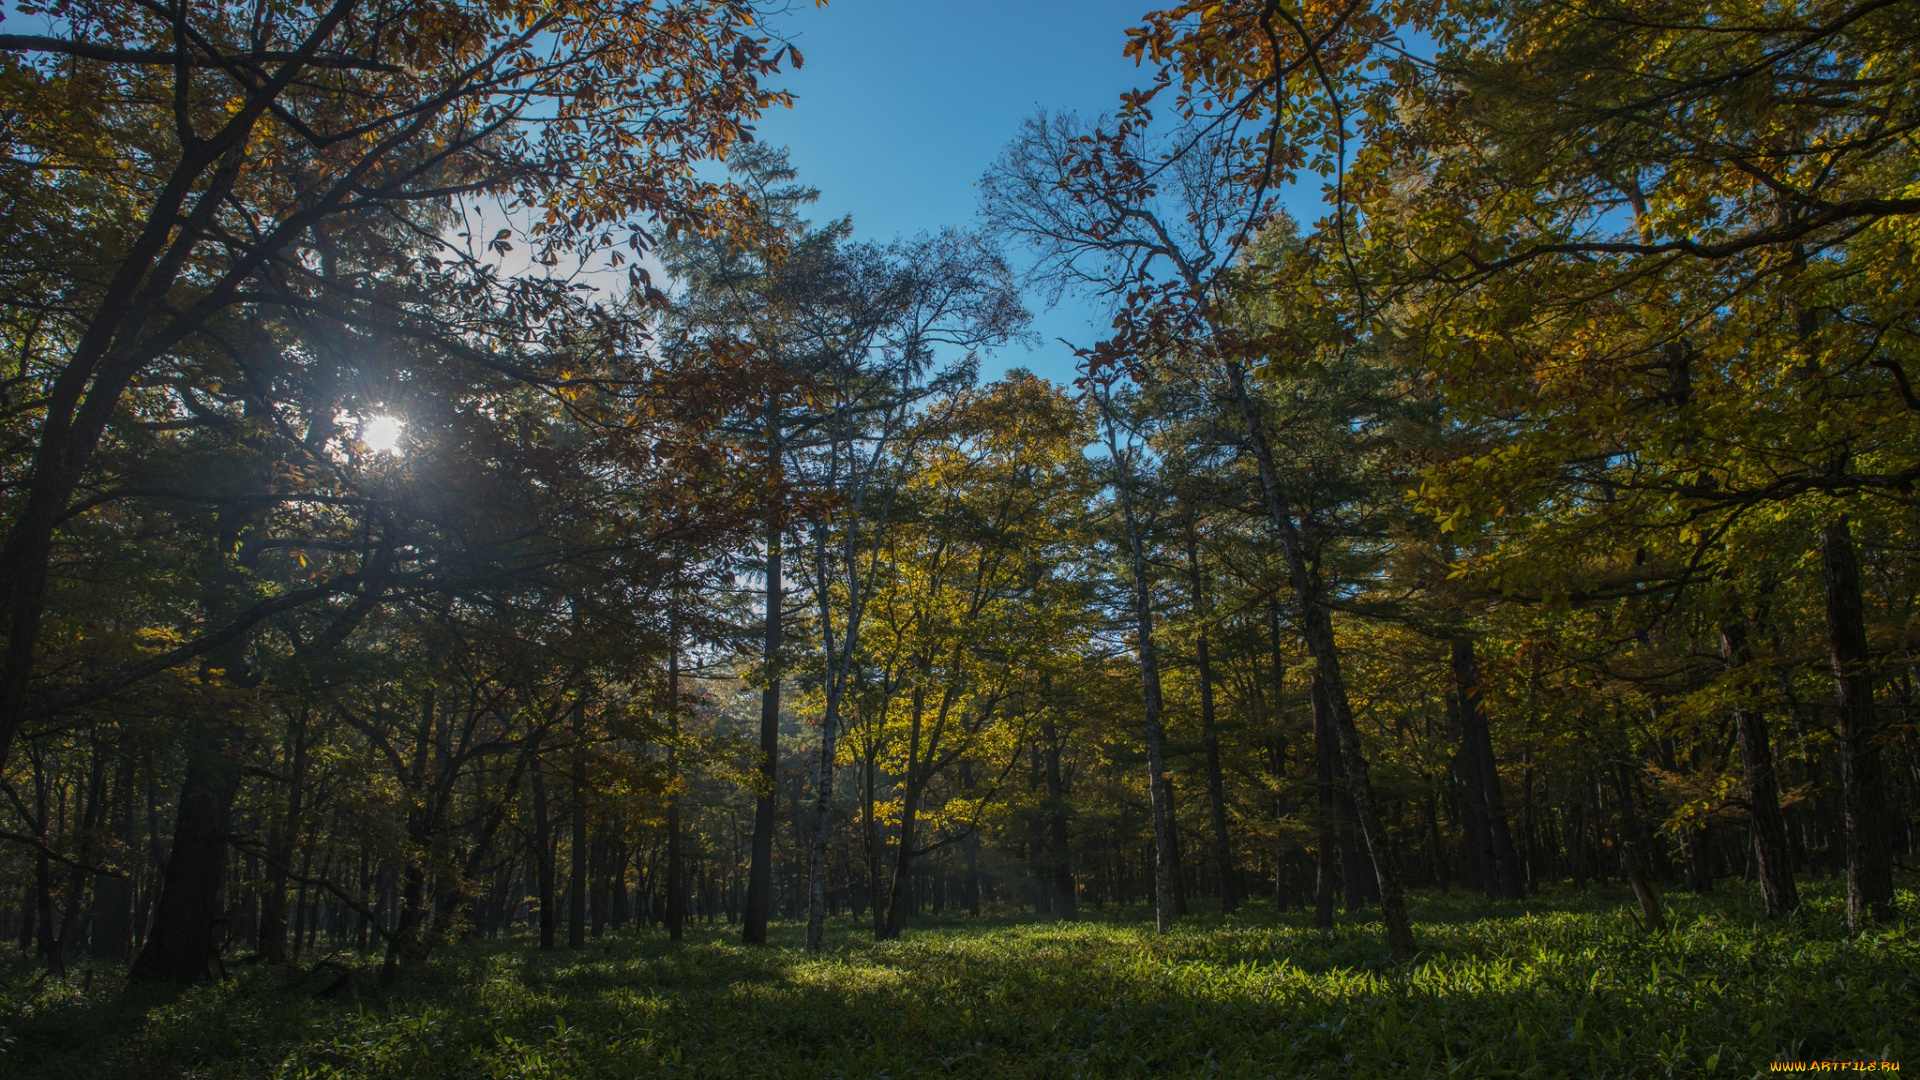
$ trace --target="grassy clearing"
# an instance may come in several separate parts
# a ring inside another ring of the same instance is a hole
[[[250,970],[226,985],[179,993],[122,990],[118,971],[45,982],[23,965],[6,973],[0,1074],[49,1078],[272,1078],[995,1077],[1752,1076],[1774,1059],[1907,1059],[1920,1047],[1920,941],[1913,919],[1866,935],[1847,934],[1833,887],[1813,886],[1806,911],[1790,926],[1756,923],[1757,900],[1734,892],[1674,899],[1675,930],[1652,938],[1637,932],[1622,893],[1550,894],[1523,905],[1470,905],[1463,897],[1417,897],[1424,959],[1406,972],[1389,965],[1374,925],[1347,921],[1330,934],[1263,911],[1232,919],[1195,918],[1162,940],[1141,920],[1116,917],[1073,925],[994,919],[924,922],[903,942],[876,946],[844,920],[826,956],[809,960],[796,951],[798,927],[781,927],[781,948],[749,951],[716,928],[672,948],[661,935],[637,934],[574,953],[541,954],[521,940],[448,949],[390,993],[361,991],[357,1004],[317,1001],[284,970]]]

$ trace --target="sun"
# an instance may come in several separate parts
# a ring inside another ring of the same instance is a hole
[[[397,418],[385,416],[378,416],[367,419],[361,426],[360,440],[370,451],[396,454],[404,428],[404,422]]]

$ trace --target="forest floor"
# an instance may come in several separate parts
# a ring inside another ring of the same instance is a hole
[[[1235,917],[1194,915],[1158,939],[1141,911],[1095,913],[1075,925],[1024,918],[927,918],[912,923],[904,942],[872,944],[850,916],[835,921],[827,953],[811,959],[798,952],[798,925],[778,926],[775,949],[745,949],[726,925],[693,928],[679,947],[656,930],[612,936],[580,953],[537,951],[523,938],[444,949],[389,991],[372,990],[372,965],[360,961],[357,1000],[321,1001],[293,969],[247,968],[226,984],[183,992],[125,987],[121,968],[45,979],[10,948],[0,977],[0,1076],[128,1080],[314,1078],[936,1077],[1633,1077],[1767,1074],[1770,1061],[1900,1061],[1920,1076],[1920,923],[1912,915],[1920,875],[1902,874],[1904,921],[1860,935],[1846,932],[1837,881],[1808,883],[1806,909],[1786,925],[1759,921],[1757,899],[1736,881],[1707,896],[1668,896],[1671,931],[1642,935],[1622,890],[1550,891],[1524,903],[1489,905],[1459,893],[1412,897],[1423,957],[1408,969],[1394,969],[1365,914],[1324,932],[1259,906]]]

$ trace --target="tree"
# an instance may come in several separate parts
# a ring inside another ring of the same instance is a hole
[[[886,695],[875,703],[896,733],[887,741],[889,771],[898,777],[897,836],[885,918],[876,924],[882,940],[900,937],[907,913],[908,891],[916,859],[972,835],[995,788],[1031,734],[1025,724],[1043,705],[1035,700],[1054,659],[1073,656],[1088,627],[1084,592],[1072,569],[1085,484],[1082,458],[1088,417],[1058,389],[1018,370],[978,391],[957,390],[952,405],[924,416],[923,459],[900,494],[902,518],[880,546],[867,653]],[[975,784],[961,783],[935,805],[942,783],[972,761],[983,775]]]
[[[445,18],[414,5],[341,2],[282,9],[263,22],[248,9],[217,5],[170,13],[111,2],[64,9],[65,38],[8,35],[10,114],[53,121],[11,126],[7,202],[17,232],[61,236],[63,247],[13,265],[9,324],[35,404],[10,418],[21,438],[20,485],[0,551],[8,649],[0,673],[0,761],[29,714],[51,557],[95,456],[131,389],[185,349],[223,347],[219,324],[241,310],[333,316],[363,332],[439,341],[450,357],[533,383],[560,379],[536,342],[466,337],[408,303],[428,280],[511,302],[544,291],[532,278],[503,284],[493,265],[442,260],[438,235],[469,198],[496,198],[542,209],[529,232],[537,260],[550,268],[571,251],[584,261],[625,227],[636,242],[646,234],[635,215],[682,225],[727,203],[726,191],[692,177],[685,165],[725,150],[759,109],[785,99],[757,82],[779,66],[753,36],[750,4],[464,9]],[[354,234],[383,228],[416,237],[419,246],[397,274],[366,267],[342,275],[333,253]],[[177,664],[232,640],[270,612],[243,610],[169,654]],[[123,103],[72,116],[68,105],[83,88],[93,101]],[[112,180],[125,184],[103,203],[87,196]],[[507,254],[509,227],[489,247]]]
[[[1058,282],[1099,283],[1099,291],[1124,301],[1115,319],[1115,334],[1088,353],[1090,364],[1144,367],[1159,357],[1179,352],[1202,357],[1224,370],[1230,406],[1239,414],[1298,611],[1298,625],[1316,664],[1320,700],[1337,741],[1358,825],[1375,863],[1389,943],[1397,959],[1410,961],[1416,950],[1345,686],[1326,598],[1312,569],[1293,506],[1283,486],[1261,412],[1246,379],[1248,359],[1265,359],[1276,374],[1352,337],[1312,296],[1314,261],[1301,251],[1279,261],[1305,302],[1289,309],[1286,284],[1272,290],[1292,318],[1251,324],[1221,304],[1229,296],[1247,291],[1230,280],[1232,261],[1254,227],[1265,223],[1270,195],[1263,183],[1249,191],[1232,183],[1242,146],[1213,124],[1191,123],[1156,137],[1143,118],[1125,115],[1110,131],[1079,132],[1074,124],[1035,120],[1008,150],[984,185],[989,217],[1029,240],[1040,254],[1039,272]],[[1171,192],[1161,189],[1161,176],[1177,181]],[[1283,219],[1273,223],[1276,236],[1287,227]]]

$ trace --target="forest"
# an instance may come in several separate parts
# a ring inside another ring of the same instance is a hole
[[[981,165],[973,218],[885,242],[860,235],[759,124],[809,103],[787,85],[806,64],[787,0],[13,0],[0,43],[0,939],[0,1075],[29,1077],[1744,1076],[1819,1068],[1897,1073],[1920,1028],[1920,395],[1920,9],[1898,0],[1184,0],[1110,21],[1136,86],[1093,114],[1040,103]],[[1062,301],[1101,313],[1065,378],[1004,362]]]

